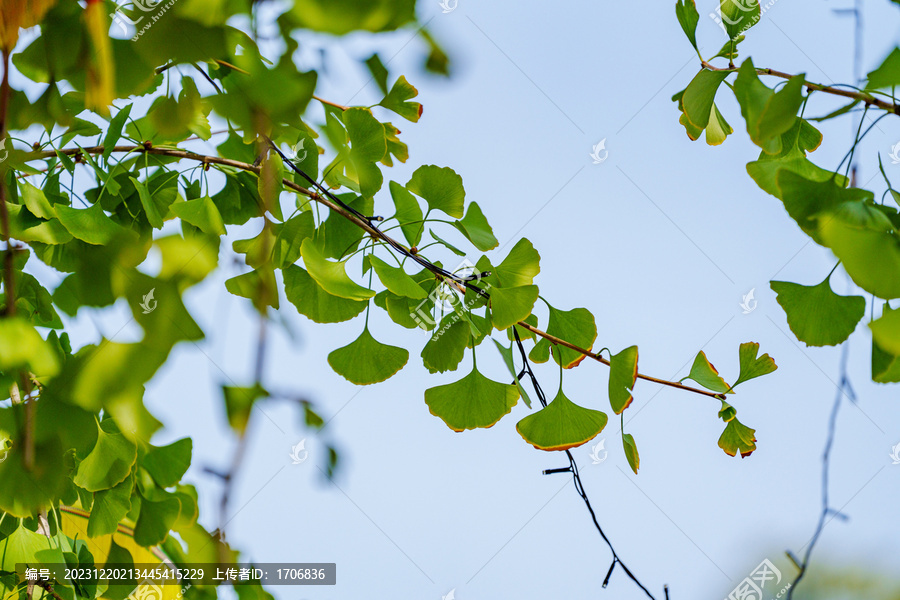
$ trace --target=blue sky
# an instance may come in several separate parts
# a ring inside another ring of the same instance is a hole
[[[337,102],[372,104],[381,97],[357,62],[377,49],[388,62],[392,79],[403,73],[418,89],[426,111],[418,124],[399,123],[412,158],[385,175],[403,183],[420,164],[450,166],[463,176],[468,199],[479,202],[503,247],[491,256],[500,259],[519,237],[528,237],[541,253],[541,294],[557,308],[588,307],[598,319],[598,348],[640,345],[640,371],[664,378],[683,378],[701,348],[728,380],[736,378],[738,344],[754,340],[779,363],[778,372],[743,385],[733,402],[742,422],[756,429],[759,449],[748,459],[729,458],[715,444],[722,430],[717,401],[639,381],[625,422],[641,453],[640,475],[629,472],[614,419],[600,436],[609,454],[601,464],[592,464],[589,445],[573,450],[600,521],[625,563],[659,599],[666,583],[673,598],[724,597],[765,558],[775,563],[786,581],[794,576],[783,550],[803,551],[819,515],[820,457],[838,376],[840,350],[808,348],[793,337],[767,283],[772,278],[814,285],[824,279],[836,260],[799,230],[777,200],[757,188],[744,169],[757,156],[732,96],[720,93],[719,107],[736,131],[720,148],[688,140],[670,96],[684,88],[700,67],[674,16],[673,2],[460,2],[446,15],[436,1],[420,3],[420,14],[454,59],[454,76],[447,81],[421,72],[422,43],[407,30],[385,36],[311,37],[298,58],[302,66],[319,67],[319,47],[329,49],[318,94]],[[456,434],[429,413],[422,392],[465,375],[469,359],[456,374],[428,375],[417,356],[428,336],[399,328],[374,309],[370,325],[376,339],[411,349],[408,367],[385,383],[359,389],[330,371],[325,356],[359,336],[363,317],[338,326],[316,326],[283,301],[279,314],[297,335],[272,334],[265,383],[312,399],[330,421],[319,438],[303,428],[298,410],[285,404],[263,404],[253,418],[248,455],[233,500],[228,539],[256,562],[336,562],[338,583],[335,587],[276,588],[277,600],[383,597],[439,599],[454,588],[456,598],[642,598],[643,594],[618,570],[604,592],[599,588],[611,560],[568,476],[541,476],[543,469],[565,466],[565,457],[532,449],[515,431],[515,423],[530,411],[521,403],[493,429]],[[250,383],[257,322],[248,303],[225,292],[222,281],[240,272],[226,247],[219,272],[187,296],[189,307],[209,336],[202,345],[181,347],[148,388],[147,403],[166,426],[155,443],[192,435],[195,455],[188,477],[201,491],[201,520],[214,529],[221,484],[202,470],[227,466],[234,445],[218,390],[222,382]],[[832,468],[832,504],[850,518],[828,522],[815,555],[817,564],[864,565],[880,573],[895,565],[900,543],[895,499],[900,491],[900,465],[892,465],[888,452],[900,439],[900,416],[896,388],[870,382],[870,335],[863,325],[850,340],[849,373],[858,401],[841,405]],[[756,63],[828,83],[852,80],[852,21],[832,12],[852,3],[777,0],[740,48]],[[895,44],[900,14],[887,0],[865,2],[864,73],[877,66]],[[608,411],[606,367],[586,363],[564,375],[565,393],[578,404]],[[900,124],[885,118],[860,147],[860,184],[867,184],[900,136]],[[810,157],[825,168],[835,168],[852,140],[852,119],[823,124],[824,145]],[[129,317],[124,306],[110,313],[79,318],[83,342],[96,340],[95,324],[109,336]],[[700,0],[699,40],[706,57],[722,46],[724,34],[706,15],[718,3]],[[342,457],[340,474],[332,484],[321,473],[325,439],[337,444]],[[496,379],[508,378],[497,354],[485,344],[479,348],[479,369]],[[538,366],[535,370],[547,391],[559,384],[555,366]],[[291,465],[290,448],[305,438],[310,460]],[[815,96],[806,114],[825,114],[839,104]],[[593,165],[591,148],[605,138],[608,160]],[[757,310],[742,315],[741,298],[754,288]],[[840,269],[832,284],[843,294],[847,281]],[[379,197],[380,214],[389,213],[390,198]],[[887,163],[888,175],[900,179],[900,166]]]

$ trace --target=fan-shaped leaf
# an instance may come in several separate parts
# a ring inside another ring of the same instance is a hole
[[[548,451],[560,451],[579,446],[589,441],[601,432],[606,425],[608,418],[606,414],[600,411],[584,408],[570,401],[561,390],[552,402],[545,408],[522,419],[516,426],[517,430],[523,438],[537,449]]]
[[[402,369],[408,360],[409,355],[408,351],[402,348],[386,345],[374,340],[367,327],[355,341],[348,345],[333,351],[328,355],[328,361],[334,371],[356,385],[368,385],[386,380]]]
[[[509,413],[518,400],[519,393],[515,385],[503,384],[489,379],[474,368],[471,373],[457,382],[428,389],[425,393],[425,401],[431,413],[440,418],[453,430],[459,432],[469,429],[493,427],[503,416]]]
[[[834,293],[830,286],[828,277],[816,286],[805,286],[791,282],[773,281],[769,284],[777,296],[777,301],[785,311],[789,326],[799,340],[804,342],[809,346],[820,346],[840,344],[850,336],[865,313],[866,301],[862,296],[841,296]]]

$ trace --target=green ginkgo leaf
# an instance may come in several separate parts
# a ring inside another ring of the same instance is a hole
[[[222,386],[223,397],[225,405],[227,418],[230,426],[241,436],[245,433],[253,407],[257,401],[268,396],[268,393],[260,384],[251,387],[241,386]]]
[[[391,88],[387,95],[381,100],[380,105],[396,113],[406,119],[414,123],[418,121],[422,114],[423,108],[421,104],[417,102],[407,102],[418,95],[418,90],[407,81],[405,77],[401,75]]]
[[[449,168],[432,165],[424,165],[415,170],[412,177],[405,187],[410,191],[426,200],[430,209],[440,210],[455,218],[462,218],[464,213],[465,192],[462,179],[456,172]]]
[[[137,457],[137,449],[135,443],[119,432],[111,420],[106,420],[99,424],[97,441],[93,449],[79,464],[73,480],[76,485],[89,491],[95,492],[111,488],[125,480],[131,472]]]
[[[582,445],[597,436],[607,424],[608,418],[604,412],[582,407],[569,400],[560,389],[553,401],[545,408],[522,419],[516,427],[520,435],[537,449],[548,451],[561,451]]]
[[[52,376],[59,370],[59,361],[51,346],[46,342],[32,325],[19,318],[5,318],[0,320],[0,371],[6,372],[24,369],[41,376]]]
[[[222,217],[212,199],[208,195],[196,199],[173,203],[168,207],[171,214],[209,234],[216,235],[224,235],[226,231]]]
[[[752,452],[756,450],[756,443],[755,430],[748,427],[739,422],[735,417],[727,422],[726,427],[718,441],[718,445],[727,454],[733,457],[739,452],[742,458],[749,456]]]
[[[479,250],[483,252],[491,250],[500,244],[494,235],[492,229],[480,208],[476,202],[471,202],[468,207],[464,218],[454,222],[454,226]]]
[[[684,112],[691,123],[700,130],[707,128],[712,111],[717,90],[721,84],[730,73],[726,71],[713,71],[704,68],[694,77],[685,90],[681,100]]]
[[[159,447],[150,445],[143,457],[141,464],[149,473],[157,484],[161,487],[166,488],[175,486],[183,477],[191,463],[192,451],[192,438],[182,438],[166,446]]]
[[[736,387],[740,384],[751,379],[765,375],[775,371],[777,366],[772,358],[767,354],[758,357],[759,348],[759,344],[754,342],[748,342],[740,344],[739,351],[739,356],[740,370],[738,380],[733,384],[732,388]]]
[[[328,355],[328,361],[334,371],[352,383],[359,385],[369,385],[386,380],[403,368],[408,360],[409,354],[406,349],[383,344],[374,339],[366,326],[359,338],[348,345],[333,351]]]
[[[417,246],[421,240],[424,229],[423,214],[418,200],[405,187],[392,180],[389,184],[389,188],[395,207],[395,216],[401,227],[402,233],[411,247]]]
[[[724,393],[730,391],[730,387],[718,373],[717,369],[713,366],[707,358],[704,352],[700,351],[695,358],[689,374],[685,379],[691,379],[710,390],[717,392]]]
[[[777,296],[777,300],[786,313],[788,324],[799,340],[810,346],[822,346],[839,344],[845,341],[853,332],[865,313],[866,301],[862,296],[841,296],[834,293],[831,288],[828,277],[816,286],[805,286],[791,282],[773,281],[769,284]]]
[[[625,455],[629,465],[635,474],[637,474],[640,466],[640,457],[633,436],[630,434],[623,434],[622,438]]]
[[[501,331],[528,317],[531,313],[539,294],[538,285],[527,285],[522,287],[508,288],[495,287],[491,291],[491,316],[494,328]]]
[[[877,382],[882,383],[893,383],[900,382],[900,355],[894,354],[883,349],[878,343],[873,333],[873,342],[871,363],[872,365],[872,379]],[[899,311],[892,311],[888,303],[885,302],[881,319],[879,321],[884,319],[894,313]]]
[[[95,492],[87,528],[87,536],[93,538],[114,533],[117,529],[119,523],[126,515],[131,507],[131,498],[135,484],[133,475],[129,474],[122,482],[109,489]]]
[[[590,350],[597,336],[597,330],[594,317],[586,308],[577,308],[567,311],[563,311],[550,306],[547,333],[585,349]],[[584,359],[585,355],[566,347],[559,347],[553,351],[553,359],[559,364],[561,358],[563,367],[568,369],[577,366]],[[529,353],[529,357],[536,362],[545,362],[549,360],[550,354],[550,342],[543,337]]]
[[[301,245],[301,255],[310,276],[327,292],[332,295],[351,300],[367,300],[375,295],[374,291],[363,287],[352,281],[346,273],[346,262],[330,262],[321,253],[310,238],[306,238]]]
[[[424,366],[432,373],[450,371],[455,371],[463,359],[471,335],[468,324],[455,313],[451,313],[442,320],[440,326],[436,328],[421,352]]]
[[[540,273],[540,255],[528,239],[522,238],[517,242],[503,261],[492,269],[492,277],[486,278],[490,282],[496,281],[500,286],[509,288],[525,286],[533,284],[534,277]]]
[[[519,393],[515,385],[504,384],[489,379],[473,367],[472,371],[462,379],[453,383],[432,388],[425,390],[425,401],[431,413],[440,418],[454,431],[459,432],[469,429],[493,427],[503,416],[509,413],[518,401]]]
[[[611,406],[616,414],[621,414],[633,401],[632,391],[635,384],[638,371],[638,346],[631,346],[612,356],[610,361],[609,388],[609,397]]]
[[[368,305],[367,301],[351,300],[330,294],[321,286],[302,268],[296,265],[291,265],[282,270],[284,279],[285,294],[287,298],[297,309],[299,313],[318,323],[335,323],[350,320],[364,311]]]
[[[30,530],[20,523],[16,529],[0,542],[0,570],[10,573],[15,573],[17,564],[32,564],[36,562],[35,555],[44,550],[53,548],[51,538]]]
[[[133,536],[136,543],[145,547],[152,547],[164,542],[177,519],[181,510],[181,503],[175,495],[169,494],[160,494],[161,500],[151,500],[142,494],[140,500],[140,510],[134,530]]]
[[[696,31],[699,20],[699,14],[695,4],[695,0],[677,0],[676,5],[676,16],[685,34],[688,38],[694,48],[697,49],[696,35]]]
[[[134,239],[133,233],[117,224],[104,213],[101,205],[97,203],[87,208],[78,209],[62,205],[56,205],[55,209],[59,220],[66,229],[73,237],[92,245],[109,245],[117,236],[127,236]]]
[[[370,263],[381,281],[389,291],[396,295],[416,299],[423,299],[427,297],[425,290],[408,274],[400,267],[394,267],[388,264],[376,256],[370,254],[369,259]]]
[[[889,304],[885,303],[883,312],[880,318],[870,323],[869,326],[871,328],[874,342],[879,348],[886,352],[895,356],[900,355],[900,310],[891,310]]]

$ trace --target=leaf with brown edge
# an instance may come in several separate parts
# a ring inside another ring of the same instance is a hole
[[[615,414],[621,414],[633,401],[632,390],[636,381],[638,370],[638,346],[631,346],[612,356],[610,363],[609,388],[609,400]]]
[[[777,366],[772,358],[767,353],[758,358],[759,344],[754,342],[747,342],[740,345],[739,351],[740,373],[737,381],[733,384],[732,389],[738,385],[748,380],[768,374],[776,370]]]
[[[718,373],[717,369],[710,363],[703,351],[700,351],[696,356],[690,372],[686,379],[691,379],[710,390],[722,393],[730,392],[730,387]]]
[[[757,448],[756,443],[755,430],[745,426],[735,418],[731,418],[728,422],[724,431],[718,441],[718,445],[728,455],[734,457],[739,451],[743,459],[748,456]]]
[[[624,451],[629,464],[634,473],[637,474],[640,466],[640,457],[633,436],[630,434],[624,434],[622,435]]]
[[[582,407],[569,400],[560,389],[553,401],[545,408],[520,420],[516,428],[525,441],[533,445],[536,449],[548,451],[562,451],[582,445],[597,436],[607,424],[608,418],[604,412]]]
[[[496,424],[501,418],[510,412],[519,399],[519,392],[516,386],[497,382],[489,379],[473,368],[472,372],[462,379],[453,383],[432,388],[425,390],[425,401],[431,413],[440,418],[454,431],[461,432],[467,429],[489,428]]]

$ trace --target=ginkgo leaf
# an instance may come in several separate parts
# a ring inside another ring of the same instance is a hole
[[[352,383],[359,385],[369,385],[386,380],[403,368],[408,360],[409,354],[406,349],[383,344],[374,339],[366,326],[359,338],[348,345],[333,351],[328,355],[328,361],[334,371]]]
[[[726,427],[718,441],[718,445],[727,454],[733,457],[739,452],[742,458],[749,456],[752,452],[756,450],[756,443],[755,430],[748,427],[739,422],[735,417],[727,422]]]
[[[494,235],[492,229],[480,208],[476,202],[471,202],[468,207],[464,218],[454,222],[454,226],[479,250],[483,252],[491,250],[500,244]]]
[[[299,313],[318,323],[335,323],[350,320],[363,312],[368,305],[368,301],[361,301],[344,298],[330,294],[321,286],[303,269],[295,264],[282,269],[284,280],[285,296],[297,309]]]
[[[418,90],[407,81],[405,77],[401,75],[391,88],[387,95],[383,98],[379,104],[385,108],[389,109],[406,119],[412,122],[417,122],[421,116],[423,111],[423,107],[420,103],[407,101],[418,95]]]
[[[865,313],[866,301],[862,296],[839,296],[830,289],[829,277],[816,286],[806,286],[790,282],[774,281],[770,282],[771,289],[776,292],[778,302],[785,311],[790,328],[799,340],[810,346],[822,346],[839,344],[845,341],[853,332]]]
[[[57,204],[55,208],[59,220],[72,236],[89,244],[98,245],[106,245],[111,243],[116,236],[123,236],[127,234],[132,238],[131,232],[117,224],[104,213],[99,203],[86,208],[78,209]]]
[[[400,267],[394,267],[388,264],[375,255],[368,256],[370,263],[381,281],[387,289],[396,295],[416,299],[423,299],[427,297],[425,290],[408,274]]]
[[[159,447],[150,445],[141,460],[141,464],[153,478],[160,487],[166,488],[175,486],[183,477],[191,463],[193,444],[191,438],[182,438],[168,445]]]
[[[175,202],[169,206],[169,211],[175,216],[209,234],[216,235],[224,235],[226,231],[222,216],[209,195],[198,198],[182,202]]]
[[[137,456],[136,445],[117,430],[109,419],[98,425],[98,435],[96,444],[92,450],[79,464],[73,480],[76,485],[89,491],[95,492],[111,488],[125,480],[135,463]]]
[[[246,430],[253,407],[258,400],[268,396],[268,392],[260,384],[251,387],[241,386],[221,386],[228,420],[230,425],[238,434],[243,435]]]
[[[488,379],[474,367],[471,373],[460,380],[450,384],[430,388],[425,391],[425,401],[431,413],[440,418],[453,430],[459,432],[469,429],[493,427],[503,416],[509,413],[518,401],[519,393],[515,385],[504,384]]]
[[[131,498],[135,484],[134,477],[130,474],[122,482],[109,489],[95,492],[93,498],[93,502],[87,528],[87,536],[93,538],[111,534],[115,532],[119,524],[131,508]]]
[[[528,239],[522,238],[514,246],[504,260],[493,269],[492,277],[486,278],[490,281],[496,280],[500,286],[509,288],[525,286],[533,284],[534,277],[540,273],[540,255]]]
[[[699,20],[699,14],[695,4],[695,0],[677,0],[676,5],[676,16],[685,34],[688,38],[694,48],[697,50],[696,31]]]
[[[160,500],[151,500],[141,494],[140,511],[133,533],[134,541],[141,546],[149,547],[161,544],[167,537],[179,515],[181,508],[181,503],[176,496],[169,494],[164,494]]]
[[[717,392],[724,393],[730,391],[730,387],[718,373],[717,369],[710,363],[703,351],[699,351],[692,365],[690,373],[686,378],[691,379],[710,390]]]
[[[532,285],[526,285],[521,287],[509,288],[492,288],[491,293],[491,316],[494,328],[501,331],[528,317],[531,313],[539,294],[538,286]]]
[[[462,218],[464,211],[465,192],[462,179],[456,172],[449,168],[432,165],[424,165],[415,170],[412,177],[405,187],[410,191],[426,200],[430,208],[440,210],[455,218]]]
[[[396,209],[395,216],[400,226],[403,234],[410,246],[417,246],[421,240],[424,229],[423,214],[418,200],[413,196],[411,192],[397,182],[391,181],[388,186]]]
[[[631,346],[612,356],[610,363],[609,386],[609,397],[611,406],[616,414],[621,414],[633,401],[632,391],[635,384],[638,371],[638,346]]]
[[[421,352],[424,366],[432,373],[450,371],[455,371],[463,359],[471,335],[468,324],[453,313],[446,316],[435,330]]]
[[[577,308],[567,311],[562,311],[550,306],[547,333],[585,349],[590,350],[597,336],[597,329],[593,315],[586,308]],[[553,351],[553,358],[559,364],[561,356],[563,368],[572,368],[584,361],[585,355],[569,348],[560,346]],[[550,355],[550,343],[546,338],[542,338],[535,346],[529,354],[530,359],[536,362],[546,362]]]
[[[891,310],[889,304],[885,303],[882,316],[869,324],[873,336],[873,340],[879,348],[886,352],[895,356],[900,355],[900,310]]]
[[[633,436],[630,434],[623,434],[622,438],[625,455],[629,465],[635,474],[637,474],[640,466],[640,457]]]
[[[686,88],[681,99],[684,111],[691,124],[700,130],[705,129],[708,125],[717,90],[721,84],[730,73],[726,71],[713,71],[703,68],[694,78]]]
[[[748,342],[740,344],[739,353],[740,373],[736,382],[732,385],[732,389],[741,383],[757,377],[762,376],[775,371],[778,368],[773,359],[767,354],[758,357],[759,348],[759,344],[754,342]]]
[[[536,449],[548,451],[561,451],[582,445],[597,436],[607,424],[608,418],[604,412],[582,407],[569,400],[561,390],[548,406],[533,414],[527,416],[517,423],[516,429],[525,441],[533,445]]]
[[[374,291],[363,287],[352,281],[346,273],[346,262],[332,262],[327,260],[316,247],[311,238],[303,240],[300,251],[309,274],[325,291],[332,295],[351,300],[367,300],[375,295]]]

